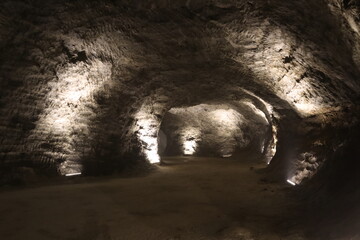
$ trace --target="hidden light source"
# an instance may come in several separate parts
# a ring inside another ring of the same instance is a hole
[[[83,174],[81,172],[77,172],[75,173],[69,173],[64,175],[68,177],[71,176],[77,176]]]
[[[295,186],[297,184],[288,179],[287,182],[292,185]]]

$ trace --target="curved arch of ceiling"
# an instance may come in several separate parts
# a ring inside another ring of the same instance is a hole
[[[93,151],[98,145],[106,144],[109,135],[113,145],[120,141],[124,144],[120,152],[126,152],[131,148],[134,135],[140,143],[141,152],[152,162],[158,161],[156,136],[163,116],[171,107],[195,105],[210,101],[235,101],[245,96],[253,101],[253,111],[262,111],[269,121],[278,110],[287,109],[305,118],[321,114],[326,115],[356,105],[356,99],[360,92],[360,86],[356,80],[359,74],[347,44],[339,44],[330,37],[339,35],[337,27],[329,29],[325,37],[313,30],[322,29],[334,21],[327,10],[322,19],[313,26],[301,21],[296,26],[288,24],[286,20],[297,16],[298,12],[285,2],[274,6],[274,13],[268,13],[261,8],[270,3],[259,1],[257,9],[247,3],[235,4],[214,3],[215,9],[214,15],[202,1],[179,2],[174,5],[160,1],[153,4],[118,3],[112,6],[106,4],[97,6],[80,2],[67,5],[32,5],[18,2],[18,8],[12,8],[5,0],[0,31],[6,36],[15,36],[1,39],[2,59],[9,60],[0,69],[4,76],[8,76],[1,93],[4,102],[13,103],[1,108],[3,126],[16,119],[26,137],[19,143],[16,136],[11,135],[13,128],[7,126],[4,131],[5,140],[15,148],[14,152],[20,156],[22,152],[40,152],[40,158],[60,165],[61,172],[66,174],[82,170],[79,164],[84,152]],[[13,21],[22,11],[30,16],[50,9],[59,13],[56,20],[45,14],[20,22]],[[348,33],[337,41],[344,42],[359,39]],[[323,3],[306,3],[300,0],[297,4],[309,4],[316,9],[321,9]],[[347,17],[350,27],[356,32],[356,22]],[[310,17],[316,13],[311,8],[302,8]],[[153,10],[148,12],[142,7],[149,4]],[[17,29],[22,29],[23,35],[16,37]],[[189,9],[184,11],[177,7],[184,5]],[[23,36],[34,36],[38,42]],[[36,127],[23,127],[29,122]],[[90,137],[91,143],[81,145]],[[112,18],[110,14],[116,14],[120,18]],[[107,126],[101,126],[101,121],[105,121]],[[307,31],[302,30],[302,26],[307,26]],[[90,17],[99,21],[88,21]],[[129,4],[129,11],[123,10]],[[168,6],[162,10],[158,6]]]

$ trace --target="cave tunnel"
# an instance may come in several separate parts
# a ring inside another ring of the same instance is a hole
[[[240,109],[223,104],[200,104],[192,107],[172,108],[165,114],[161,124],[158,136],[159,155],[170,156],[187,155],[230,158],[240,151],[252,149],[256,153],[267,155],[269,147],[276,148],[274,141],[276,134],[273,130],[275,126],[269,123],[264,112],[258,109],[248,98],[238,102]],[[273,156],[268,156],[267,164]]]
[[[129,239],[168,240],[172,239],[241,240],[360,240],[360,129],[360,2],[355,0],[282,1],[278,0],[139,0],[70,1],[50,0],[1,0],[0,8],[0,239]]]

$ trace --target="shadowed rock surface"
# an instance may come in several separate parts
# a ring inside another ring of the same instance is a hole
[[[3,0],[0,4],[0,186],[37,184],[75,174],[96,175],[123,174],[135,168],[147,172],[155,169],[169,155],[219,156],[241,161],[245,152],[255,156],[269,165],[260,172],[276,184],[288,183],[296,186],[292,189],[297,211],[303,210],[300,217],[302,237],[324,239],[359,239],[359,208],[360,192],[357,185],[360,181],[359,141],[360,77],[360,5],[358,0],[281,1],[277,0],[190,0],[168,1],[162,0],[118,1]],[[317,233],[315,226],[338,230],[325,236],[324,230]],[[335,216],[330,214],[331,209],[337,209]],[[249,233],[248,239],[257,238]]]

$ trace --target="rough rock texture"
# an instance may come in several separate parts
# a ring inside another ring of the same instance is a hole
[[[236,105],[216,105],[202,104],[186,108],[172,108],[164,117],[161,128],[169,140],[165,153],[176,155],[182,154],[189,155],[213,155],[223,157],[229,157],[233,155],[236,150],[244,149],[250,145],[254,147],[254,151],[260,153],[264,153],[272,138],[271,128],[265,114],[254,106],[250,100],[243,100]]]
[[[345,129],[350,132],[358,123],[360,83],[359,75],[359,3],[351,0],[297,1],[264,0],[250,1],[233,0],[141,1],[41,1],[4,0],[0,4],[0,162],[3,175],[9,169],[25,167],[64,174],[85,171],[87,165],[120,168],[142,158],[154,163],[159,161],[157,138],[162,119],[168,110],[207,103],[223,104],[250,99],[258,110],[263,112],[279,138],[278,152],[272,164],[279,175],[287,177],[298,183],[314,174],[334,154],[329,149],[350,141],[349,136],[333,139]]]

